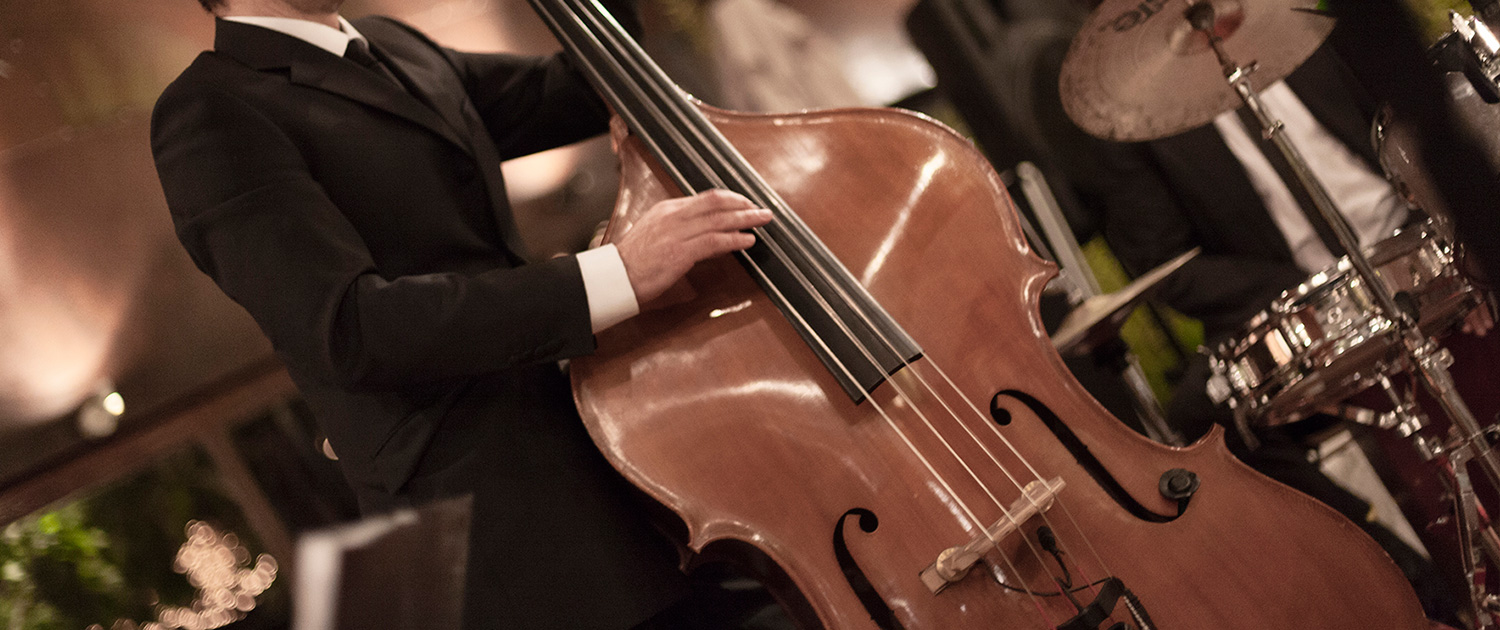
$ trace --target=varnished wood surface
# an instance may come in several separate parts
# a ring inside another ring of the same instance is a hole
[[[925,350],[926,357],[874,392],[873,403],[855,407],[736,262],[728,258],[701,263],[683,283],[637,317],[600,335],[597,355],[573,362],[576,399],[596,443],[626,476],[684,519],[695,550],[722,539],[748,542],[780,565],[828,628],[875,628],[839,570],[833,551],[834,528],[846,511],[861,507],[879,516],[879,529],[866,535],[850,522],[844,531],[855,559],[905,628],[1054,628],[1076,612],[1063,597],[1029,597],[994,581],[1054,593],[1056,568],[1013,535],[966,579],[934,596],[917,579],[939,552],[979,534],[965,510],[987,526],[1019,495],[1018,484],[1058,476],[1068,484],[1045,520],[1057,532],[1076,582],[1121,577],[1162,629],[1271,630],[1426,628],[1416,599],[1393,563],[1358,528],[1326,507],[1260,476],[1230,457],[1217,432],[1185,450],[1150,443],[1111,417],[1073,380],[1041,329],[1035,303],[1051,269],[1028,252],[999,178],[968,142],[927,119],[892,110],[848,110],[783,116],[748,116],[710,111],[712,120]],[[986,413],[993,394],[1018,389],[1051,408],[1137,499],[1159,514],[1176,511],[1156,490],[1160,473],[1173,468],[1192,469],[1203,481],[1185,516],[1165,525],[1143,522],[1116,505],[1030,410],[1012,400],[1003,403],[1014,419],[996,432]],[[631,141],[622,141],[623,183],[614,232],[666,193]],[[1038,518],[1022,528],[1034,542]],[[931,465],[931,471],[904,441],[903,434]]]

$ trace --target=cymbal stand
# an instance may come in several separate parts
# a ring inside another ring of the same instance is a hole
[[[1040,225],[1046,243],[1050,245],[1051,260],[1060,266],[1060,273],[1067,275],[1070,282],[1068,293],[1070,306],[1076,307],[1088,298],[1100,295],[1103,291],[1072,230],[1067,223],[1062,210],[1041,170],[1029,162],[1020,162],[1015,169],[1016,177],[1027,202]],[[1171,427],[1136,355],[1125,349],[1116,367],[1147,436],[1156,442],[1176,446],[1184,446],[1186,440]],[[1021,214],[1022,222],[1026,224],[1025,215]]]
[[[1261,124],[1264,136],[1280,150],[1313,201],[1318,215],[1333,231],[1358,277],[1374,299],[1382,315],[1392,323],[1409,366],[1454,424],[1455,437],[1448,455],[1456,462],[1477,461],[1493,485],[1500,489],[1500,458],[1492,449],[1478,421],[1458,393],[1448,368],[1452,364],[1451,354],[1421,332],[1415,319],[1414,308],[1403,308],[1364,255],[1357,237],[1303,157],[1284,132],[1283,124],[1267,112],[1250,83],[1249,76],[1255,69],[1255,63],[1245,68],[1229,58],[1215,29],[1214,9],[1208,1],[1191,4],[1184,15],[1192,27],[1206,36],[1219,62],[1225,78]],[[1483,585],[1475,585],[1471,598],[1476,609],[1484,609],[1491,596],[1485,593]],[[1497,627],[1493,616],[1484,615],[1475,619],[1481,628],[1492,630]],[[1474,563],[1475,556],[1469,555],[1466,560]],[[1472,492],[1466,498],[1473,505]]]

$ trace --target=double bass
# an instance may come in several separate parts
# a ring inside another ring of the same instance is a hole
[[[530,0],[616,114],[612,133],[621,162],[621,188],[606,240],[659,200],[717,187],[737,191],[777,216],[745,253],[703,262],[638,316],[599,334],[595,354],[571,362],[575,401],[595,443],[624,476],[682,519],[688,547],[706,557],[740,557],[758,562],[780,601],[801,626],[843,629],[996,628],[1078,630],[1358,630],[1427,628],[1415,595],[1391,560],[1359,529],[1329,508],[1255,473],[1228,454],[1219,431],[1181,450],[1150,442],[1107,414],[1073,379],[1040,325],[1036,303],[1054,268],[1031,255],[1000,177],[968,141],[930,118],[896,109],[848,109],[756,116],[717,110],[685,96],[595,0]]]

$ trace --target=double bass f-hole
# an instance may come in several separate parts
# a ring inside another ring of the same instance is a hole
[[[1000,426],[1008,425],[1012,420],[1011,413],[1000,404],[1003,398],[1013,399],[1023,404],[1038,417],[1098,485],[1122,508],[1137,518],[1150,523],[1169,523],[1183,516],[1192,497],[1200,487],[1197,475],[1185,469],[1175,468],[1162,473],[1159,490],[1163,496],[1177,503],[1177,514],[1162,514],[1151,510],[1129,493],[1116,478],[1055,412],[1035,397],[1018,390],[1005,390],[997,393],[991,398],[990,411],[993,420]]]
[[[1143,440],[1082,395],[1036,322],[1034,303],[1051,272],[1028,252],[1001,180],[969,142],[927,118],[895,110],[856,109],[760,116],[714,110],[683,95],[593,0],[531,0],[534,6],[624,124],[614,126],[623,188],[606,241],[663,198],[715,188],[730,189],[771,210],[776,220],[754,234],[761,246],[732,261],[712,258],[689,271],[678,300],[652,307],[597,336],[597,352],[570,363],[576,403],[595,444],[624,476],[683,520],[689,550],[758,553],[744,564],[776,567],[767,580],[803,627],[839,630],[985,628],[1100,630],[1153,627],[1276,630],[1305,627],[1339,630],[1419,627],[1420,611],[1380,552],[1352,538],[1337,516],[1232,462],[1222,447],[1173,450]],[[1169,471],[1160,485],[1179,514],[1152,514],[1098,462]],[[1025,404],[1041,421],[999,426],[981,408],[996,382],[1007,383],[1006,405]],[[1212,480],[1214,492],[1194,494],[1196,479],[1188,468]],[[1302,562],[1321,562],[1320,571],[1287,571]],[[1308,576],[1344,575],[1337,585]]]
[[[855,403],[874,405],[869,393],[893,374],[922,357],[921,349],[807,228],[805,224],[683,96],[630,39],[621,34],[608,15],[586,0],[561,0],[555,4],[534,0],[539,12],[575,56],[588,61],[583,66],[603,94],[681,192],[694,192],[716,187],[732,189],[774,212],[777,220],[756,231],[757,245],[739,256],[743,265]],[[965,547],[981,549],[998,546],[1006,528],[1015,529],[1032,516],[1045,515],[1034,499],[1024,492],[1021,500],[998,521]],[[957,500],[965,519],[979,524],[974,508],[964,504],[951,486],[883,409],[876,410],[901,437],[933,478]],[[1000,462],[971,429],[965,429],[997,466]],[[923,424],[943,442],[942,432],[919,412]],[[989,502],[1004,507],[989,487],[983,488]],[[898,387],[898,401],[914,400]],[[1033,555],[1039,554],[1032,542],[1026,541]],[[957,458],[951,444],[942,447]],[[961,568],[944,579],[956,579]],[[1013,484],[1022,485],[1006,471]]]
[[[921,357],[923,351],[822,244],[789,207],[643,53],[596,4],[581,0],[533,0],[534,6],[570,52],[586,62],[583,69],[680,191],[688,193],[714,188],[732,189],[773,212],[777,220],[756,231],[757,245],[738,256],[745,268],[856,404],[875,404],[869,397],[874,388]],[[876,409],[938,483],[947,490],[969,522],[980,522],[972,507],[967,506],[901,427],[877,404]],[[992,532],[1006,521],[1017,528],[1024,519],[1008,512],[997,525],[984,530],[986,540],[971,541],[970,546],[998,546],[999,540]],[[942,433],[919,411],[922,423],[943,442]],[[1002,503],[987,486],[981,490],[995,506]],[[913,401],[912,397],[898,388],[898,401]],[[980,442],[988,457],[999,466],[996,455]],[[956,458],[952,445],[942,444]],[[980,441],[971,428],[969,438]],[[971,470],[968,475],[985,485]],[[958,420],[952,408],[944,410]],[[1026,542],[1036,555],[1034,543]]]

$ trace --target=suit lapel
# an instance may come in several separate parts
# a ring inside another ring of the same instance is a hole
[[[447,68],[449,62],[430,43],[409,35],[385,18],[362,18],[356,26],[376,45],[377,52],[403,80],[419,96],[453,128],[473,138],[469,146],[470,153],[481,165],[498,165],[502,160],[489,138],[485,124],[468,99],[466,90],[457,75],[450,72],[438,72],[433,68]],[[515,264],[523,264],[527,258],[527,250],[512,217],[501,170],[497,168],[481,168],[480,172],[489,191],[499,231]]]
[[[421,126],[445,138],[468,154],[473,156],[473,148],[455,131],[464,127],[454,127],[441,115],[397,86],[365,70],[307,42],[272,30],[232,21],[217,20],[215,50],[262,71],[287,69],[292,83],[317,89],[344,97],[381,110]],[[413,79],[422,74],[419,67],[399,64],[392,64],[398,73]],[[419,95],[430,101],[422,83],[413,82]]]
[[[441,117],[450,129],[469,134],[473,130],[463,115],[463,105],[467,99],[464,89],[448,76],[440,75],[423,62],[422,56],[409,50],[398,42],[378,42],[382,58],[405,83],[412,88],[412,93],[420,98]],[[455,85],[445,85],[445,78],[450,83]]]

